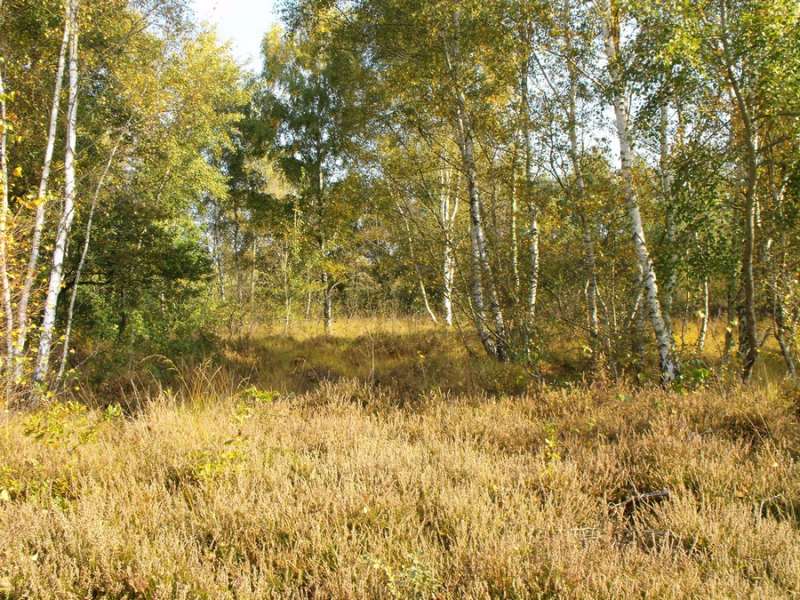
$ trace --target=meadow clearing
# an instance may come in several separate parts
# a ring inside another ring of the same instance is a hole
[[[471,369],[472,357],[454,336],[417,322],[360,322],[342,323],[339,337],[323,337],[308,329],[291,339],[261,331],[248,340],[229,340],[217,360],[174,368],[172,385],[130,386],[121,402],[59,402],[29,413],[4,414],[0,446],[0,598],[463,598],[792,597],[800,592],[800,466],[800,396],[791,385],[761,382],[746,387],[715,379],[678,392],[606,381],[560,384],[522,378],[522,373],[484,360]]]

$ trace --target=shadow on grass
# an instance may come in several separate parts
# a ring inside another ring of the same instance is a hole
[[[216,360],[242,380],[259,388],[284,392],[305,393],[328,381],[355,380],[389,390],[401,397],[409,399],[435,390],[454,394],[471,393],[519,395],[527,390],[532,380],[530,374],[523,365],[498,363],[487,358],[477,349],[467,347],[453,335],[442,331],[429,330],[409,333],[368,333],[354,338],[320,336],[303,339],[274,335],[248,339],[226,340]]]

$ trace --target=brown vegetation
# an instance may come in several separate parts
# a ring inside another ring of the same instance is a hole
[[[0,598],[135,598],[396,597],[400,598],[651,597],[787,597],[800,593],[800,495],[798,395],[791,387],[708,385],[680,393],[610,384],[551,386],[541,383],[494,394],[476,392],[490,368],[456,392],[442,392],[423,384],[425,361],[440,365],[433,380],[454,381],[466,375],[446,335],[407,324],[392,333],[372,333],[375,362],[370,362],[357,338],[295,340],[283,354],[264,344],[259,355],[229,349],[227,366],[182,373],[175,389],[166,388],[128,415],[116,405],[89,410],[77,403],[58,403],[34,413],[6,415],[0,447]],[[291,378],[301,354],[317,368],[326,352],[337,377]],[[400,377],[371,380],[368,375],[409,368],[410,363],[422,365]],[[251,356],[250,381],[242,379],[242,356]],[[282,355],[286,364],[261,362]],[[349,344],[352,354],[334,351]]]

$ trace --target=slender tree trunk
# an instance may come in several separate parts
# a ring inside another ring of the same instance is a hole
[[[742,377],[745,382],[750,380],[759,350],[755,304],[755,289],[753,261],[754,256],[755,204],[755,195],[756,171],[755,160],[748,159],[747,186],[745,204],[745,221],[741,275],[744,294],[744,302],[741,312],[742,318],[742,336],[740,343],[743,365]]]
[[[678,366],[674,356],[669,333],[664,322],[658,294],[658,287],[655,272],[647,245],[638,201],[633,180],[633,155],[628,127],[628,118],[622,78],[618,62],[618,32],[619,24],[616,20],[616,16],[611,14],[611,23],[603,21],[606,53],[613,89],[613,101],[617,131],[620,147],[621,166],[626,206],[631,226],[633,241],[644,281],[647,305],[658,348],[662,384],[670,385],[678,375]]]
[[[255,303],[257,283],[257,243],[258,239],[256,235],[253,236],[252,253],[252,260],[250,276],[249,302],[251,307],[251,318],[255,319]]]
[[[323,276],[324,293],[323,294],[323,316],[324,330],[326,335],[331,335],[333,330],[333,284],[331,283],[329,274],[324,271]]]
[[[578,140],[577,104],[579,77],[578,69],[573,56],[572,31],[567,27],[566,38],[567,63],[569,78],[568,111],[567,120],[569,143],[569,154],[575,178],[576,203],[582,227],[582,237],[584,249],[584,258],[587,280],[586,294],[587,317],[592,355],[596,358],[600,349],[599,340],[600,333],[597,296],[597,269],[590,217],[586,212],[585,203],[585,185],[580,157],[580,152]],[[566,23],[571,25],[571,13],[568,1],[567,8]]]
[[[62,381],[67,365],[70,346],[70,339],[75,305],[81,277],[90,245],[91,234],[94,215],[101,191],[120,144],[121,138],[114,147],[111,152],[96,186],[86,224],[85,237],[71,292],[68,308],[61,359],[56,378],[56,386]]]
[[[431,307],[421,270],[414,251],[414,245],[409,220],[401,205],[399,203],[397,208],[403,218],[409,247],[409,256],[414,267],[420,289],[422,299],[427,313],[434,324],[438,324],[438,319]]]
[[[723,359],[727,361],[730,357],[735,345],[734,329],[736,320],[736,282],[735,275],[731,274],[728,281],[726,297],[726,320],[727,318],[723,355]]]
[[[291,298],[290,275],[290,249],[288,246],[284,248],[282,259],[283,282],[284,302],[284,308],[285,312],[284,317],[284,334],[288,336],[289,335],[291,319]]]
[[[707,275],[703,280],[702,293],[702,300],[703,304],[702,309],[702,314],[699,333],[697,343],[698,354],[704,351],[708,328],[709,320],[709,311],[710,307],[709,300],[709,283]]]
[[[0,184],[2,191],[0,198],[0,280],[2,284],[2,298],[4,315],[6,354],[6,359],[4,372],[6,379],[6,400],[8,401],[13,381],[14,349],[14,324],[10,282],[8,270],[8,245],[9,229],[8,225],[9,209],[9,188],[7,130],[7,116],[6,93],[2,70],[2,64],[0,64],[0,129]]]
[[[472,299],[476,316],[476,324],[482,343],[489,354],[502,361],[507,360],[505,326],[488,255],[482,220],[482,204],[477,184],[477,171],[474,158],[474,143],[471,129],[466,120],[463,108],[460,106],[458,122],[460,137],[459,141],[463,167],[467,183],[470,211],[472,251]],[[489,295],[489,306],[494,322],[494,338],[485,323],[484,292],[483,282],[484,274]]]
[[[795,359],[789,339],[791,339],[792,329],[787,325],[785,315],[785,309],[781,299],[777,298],[775,303],[773,316],[775,325],[775,336],[777,340],[788,371],[789,376],[793,379],[797,377],[797,368]]]
[[[787,322],[784,301],[786,290],[784,286],[784,278],[786,271],[786,247],[785,238],[781,240],[779,266],[774,272],[772,280],[773,313],[774,333],[786,365],[789,376],[793,379],[797,377],[797,368],[791,342],[794,336],[794,328]]]
[[[539,239],[538,210],[534,201],[530,201],[530,223],[529,227],[530,249],[530,279],[528,303],[528,322],[531,329],[535,326],[535,321],[539,280],[539,267],[540,263],[539,248]]]
[[[55,146],[62,87],[63,83],[66,59],[70,36],[70,26],[69,9],[67,9],[62,42],[60,49],[49,123],[48,135],[46,145],[41,176],[38,190],[36,211],[31,241],[31,248],[18,306],[18,333],[16,346],[19,357],[15,364],[15,376],[18,380],[22,375],[23,364],[21,358],[26,346],[29,323],[28,309],[33,286],[36,279],[38,262],[40,253],[41,239],[45,221],[46,203],[52,160]]]
[[[523,138],[525,157],[525,194],[529,210],[529,233],[530,275],[527,313],[527,328],[531,333],[535,326],[537,299],[538,294],[540,262],[539,241],[538,207],[534,198],[530,197],[531,190],[532,151],[530,138],[529,93],[530,54],[528,54],[524,62],[520,80],[520,91],[523,115],[522,120],[521,134]]]
[[[213,256],[214,262],[217,268],[217,274],[218,290],[220,295],[220,299],[223,304],[226,300],[224,260],[220,231],[221,223],[221,210],[219,206],[215,204],[214,209],[213,226]]]
[[[672,320],[672,311],[674,291],[677,285],[677,273],[674,256],[677,251],[675,240],[675,221],[670,204],[672,183],[672,177],[669,164],[668,117],[668,110],[666,105],[662,105],[660,112],[660,162],[662,197],[666,217],[665,222],[665,243],[667,258],[667,275],[663,298],[663,310],[664,320],[671,342],[674,348],[674,334]]]
[[[521,280],[519,268],[519,254],[517,230],[518,197],[517,174],[517,157],[518,149],[515,143],[511,166],[511,187],[510,194],[511,198],[510,219],[510,228],[511,246],[512,254],[511,258],[512,266],[512,272],[514,283],[514,291],[515,301],[517,300],[521,286]]]
[[[63,210],[56,235],[52,264],[43,318],[39,348],[33,379],[37,383],[43,382],[48,375],[49,363],[54,332],[58,297],[61,290],[66,244],[73,223],[76,194],[76,179],[75,174],[77,114],[78,106],[78,35],[77,21],[78,11],[78,0],[70,0],[69,87],[64,173],[65,185]]]
[[[444,57],[449,72],[452,77],[451,85],[455,88],[456,127],[463,172],[466,179],[470,210],[471,256],[471,287],[472,305],[477,331],[483,345],[488,354],[501,361],[507,360],[507,340],[504,320],[488,254],[485,232],[483,227],[482,202],[477,184],[477,170],[474,155],[474,143],[472,125],[469,118],[465,96],[459,85],[458,78],[451,59],[450,52],[445,42],[444,49]],[[486,324],[483,278],[484,274],[489,298],[489,309],[494,321],[494,333]],[[457,10],[453,17],[457,28],[460,20],[460,14]]]
[[[742,380],[750,381],[759,350],[755,304],[754,260],[757,194],[758,166],[755,125],[745,98],[734,70],[727,40],[727,3],[722,1],[720,15],[721,39],[727,79],[735,100],[735,104],[742,127],[742,146],[744,150],[743,162],[745,179],[744,236],[742,251],[741,277],[744,294],[744,302],[740,309],[741,320],[740,325],[740,352],[743,361],[742,370]]]
[[[441,194],[440,215],[442,221],[444,232],[443,265],[443,318],[448,327],[453,326],[453,307],[452,298],[455,274],[455,259],[453,253],[453,230],[458,208],[458,198],[456,197],[452,211],[450,207],[450,175],[443,172],[441,183],[442,190]]]
[[[646,320],[644,303],[644,276],[641,267],[639,267],[636,283],[637,294],[630,320],[632,327],[630,335],[632,355],[636,357],[637,367],[640,370],[645,361],[645,348]]]
[[[443,268],[444,282],[443,280],[444,287],[443,300],[444,320],[448,328],[453,326],[453,304],[452,299],[455,274],[455,264],[452,249],[446,248],[444,252]]]
[[[235,282],[235,290],[236,300],[240,308],[244,304],[244,294],[243,273],[241,261],[243,248],[240,218],[238,207],[234,207],[233,217],[234,221],[233,242],[233,263]]]
[[[477,184],[477,172],[474,159],[474,144],[471,131],[466,126],[462,128],[462,158],[466,175],[470,207],[473,247],[473,276],[479,283],[479,287],[473,294],[479,313],[482,312],[482,282],[485,276],[486,287],[489,295],[489,309],[494,321],[494,339],[490,346],[493,355],[500,360],[506,360],[506,340],[504,319],[502,313],[494,281],[491,265],[489,260],[485,235],[482,220],[482,204]],[[481,303],[481,307],[478,306],[478,299]]]

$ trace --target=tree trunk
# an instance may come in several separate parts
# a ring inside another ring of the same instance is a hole
[[[774,309],[775,336],[777,340],[788,371],[789,376],[793,379],[797,377],[797,368],[794,355],[789,341],[793,332],[790,327],[787,326],[785,316],[785,310],[781,299],[777,297]]]
[[[723,355],[723,360],[727,361],[730,357],[735,344],[734,330],[736,319],[736,284],[735,275],[731,274],[728,281],[726,299],[726,317],[727,319]]]
[[[578,97],[579,73],[574,54],[571,7],[569,0],[565,4],[566,12],[564,21],[566,25],[565,40],[569,81],[567,112],[567,123],[569,143],[569,157],[572,164],[575,180],[575,196],[576,210],[582,226],[582,238],[584,249],[584,259],[587,281],[585,296],[590,343],[593,359],[596,361],[601,350],[600,341],[600,328],[599,324],[596,261],[590,216],[585,206],[586,194],[578,141],[577,103]]]
[[[466,121],[463,108],[459,108],[458,124],[460,136],[459,143],[464,171],[467,182],[470,212],[472,251],[471,263],[472,269],[472,296],[478,333],[483,344],[488,353],[499,360],[503,361],[507,360],[505,326],[489,260],[482,220],[482,204],[477,184],[477,171],[474,158],[474,143],[470,126]],[[489,306],[494,322],[494,337],[485,322],[484,289],[483,285],[484,273],[489,295]]]
[[[333,328],[333,284],[331,283],[329,274],[326,271],[323,275],[324,292],[323,295],[323,319],[325,335],[331,335]]]
[[[13,381],[14,349],[14,324],[9,273],[8,272],[8,245],[9,188],[7,132],[7,110],[2,66],[0,63],[0,129],[0,184],[2,191],[0,198],[0,281],[2,281],[2,298],[5,321],[5,331],[6,359],[4,372],[6,379],[6,396],[10,394]]]
[[[534,201],[530,201],[530,226],[529,230],[530,246],[530,279],[528,303],[528,326],[531,331],[535,325],[535,320],[539,279],[539,266],[540,262],[539,253],[539,239],[538,210]]]
[[[399,202],[397,207],[404,221],[409,249],[409,257],[413,263],[425,309],[431,320],[434,324],[438,324],[438,320],[430,305],[427,292],[421,270],[414,251],[414,242],[412,237],[409,219]]]
[[[703,304],[702,309],[702,313],[700,327],[697,343],[697,349],[698,353],[702,353],[704,351],[708,328],[709,320],[709,286],[708,277],[705,277],[703,281],[702,292],[702,300]]]
[[[78,0],[70,0],[69,86],[64,173],[65,185],[63,210],[56,235],[52,264],[41,330],[39,349],[33,379],[37,384],[42,382],[47,378],[56,316],[57,303],[62,281],[66,244],[73,223],[76,194],[76,179],[75,175],[77,114],[78,106],[78,39],[79,35],[77,26]]]
[[[787,322],[784,301],[786,291],[783,281],[787,270],[786,263],[786,251],[785,238],[781,242],[779,266],[774,273],[772,283],[773,311],[774,333],[786,365],[789,376],[793,379],[797,377],[797,369],[791,341],[794,337],[794,327]]]
[[[220,231],[221,223],[221,210],[219,205],[214,206],[213,226],[213,259],[217,269],[217,282],[221,303],[226,301],[224,261]]]
[[[524,62],[520,80],[520,92],[523,111],[521,133],[523,139],[525,155],[525,195],[529,209],[529,236],[530,276],[527,313],[527,327],[529,334],[533,331],[535,324],[540,265],[539,242],[538,208],[534,199],[530,197],[531,191],[532,150],[530,141],[529,94],[529,84],[530,54]]]
[[[85,237],[71,292],[67,315],[60,365],[56,377],[56,386],[62,381],[67,366],[70,344],[70,337],[72,328],[74,309],[81,277],[90,245],[93,218],[101,191],[122,139],[119,140],[112,150],[96,186],[86,224]]]
[[[633,180],[633,155],[628,127],[628,118],[622,78],[618,62],[618,23],[614,21],[615,16],[611,15],[612,23],[603,21],[606,54],[608,59],[608,67],[613,89],[613,102],[617,133],[619,139],[621,164],[627,212],[630,222],[633,241],[644,281],[647,305],[658,348],[662,384],[670,385],[678,375],[678,366],[674,357],[669,333],[664,322],[658,294],[658,287],[655,273],[647,245],[638,201]],[[616,33],[611,32],[613,26]]]
[[[290,275],[290,249],[288,243],[284,250],[282,258],[283,283],[284,303],[284,335],[289,336],[291,318],[291,298]]]
[[[742,128],[742,146],[744,150],[743,158],[745,173],[744,237],[742,251],[741,277],[744,294],[743,304],[740,308],[740,353],[743,361],[742,368],[742,380],[750,381],[759,350],[755,304],[754,260],[756,215],[758,166],[755,125],[748,105],[740,86],[732,64],[732,60],[727,40],[727,2],[721,2],[720,20],[721,32],[721,40],[727,81],[732,91]]]
[[[630,334],[631,344],[631,353],[636,359],[636,363],[637,371],[640,372],[645,360],[645,347],[646,321],[644,303],[644,281],[643,272],[640,266],[636,283],[637,294],[631,314],[630,322],[631,328]]]
[[[255,304],[258,273],[257,272],[257,244],[258,238],[254,233],[252,248],[252,262],[250,272],[250,282],[249,299],[251,318],[251,328],[256,320],[256,302]]]
[[[670,203],[672,183],[672,177],[669,165],[668,116],[668,110],[666,105],[662,105],[660,112],[660,137],[659,146],[660,152],[661,194],[665,212],[665,245],[667,257],[666,265],[667,273],[666,283],[663,296],[663,310],[664,320],[671,342],[674,348],[674,334],[672,320],[672,311],[674,292],[677,285],[677,271],[675,267],[674,255],[677,251],[675,240],[675,222]]]
[[[46,200],[55,145],[62,87],[63,83],[67,51],[70,37],[70,27],[69,8],[67,8],[62,43],[60,49],[49,123],[48,134],[37,198],[37,205],[31,241],[31,248],[18,306],[18,324],[17,351],[21,357],[26,347],[29,322],[28,308],[32,291],[36,278],[41,242],[41,238],[45,222]],[[18,380],[22,376],[23,362],[18,359],[15,364],[15,376]]]
[[[472,125],[469,118],[465,96],[459,85],[458,79],[446,42],[444,48],[444,56],[455,92],[456,126],[458,144],[461,156],[462,169],[466,179],[470,210],[471,256],[471,284],[472,308],[475,318],[476,328],[482,344],[489,355],[501,361],[507,360],[507,340],[504,320],[488,254],[485,232],[483,227],[482,202],[477,184],[477,170],[474,155],[474,143]],[[483,283],[484,275],[489,298],[489,308],[494,321],[494,333],[490,330],[485,321],[484,287]],[[454,22],[457,28],[461,16],[457,10],[454,15]]]
[[[745,210],[745,220],[741,275],[744,294],[744,303],[741,310],[742,322],[742,336],[740,340],[740,351],[743,359],[742,372],[742,378],[745,382],[750,380],[759,350],[755,304],[755,290],[753,260],[754,254],[755,204],[756,167],[754,156],[748,156]]]
[[[443,170],[441,181],[440,217],[442,222],[444,233],[443,264],[443,318],[448,327],[453,326],[453,307],[452,298],[455,274],[455,259],[453,253],[453,230],[458,208],[458,200],[457,195],[452,210],[450,206],[450,174]]]
[[[515,143],[511,166],[511,187],[510,194],[511,198],[510,219],[510,232],[512,256],[511,255],[512,268],[512,272],[514,283],[514,298],[516,303],[519,296],[521,281],[519,267],[519,255],[517,229],[518,196],[517,175],[517,157],[518,149]]]

